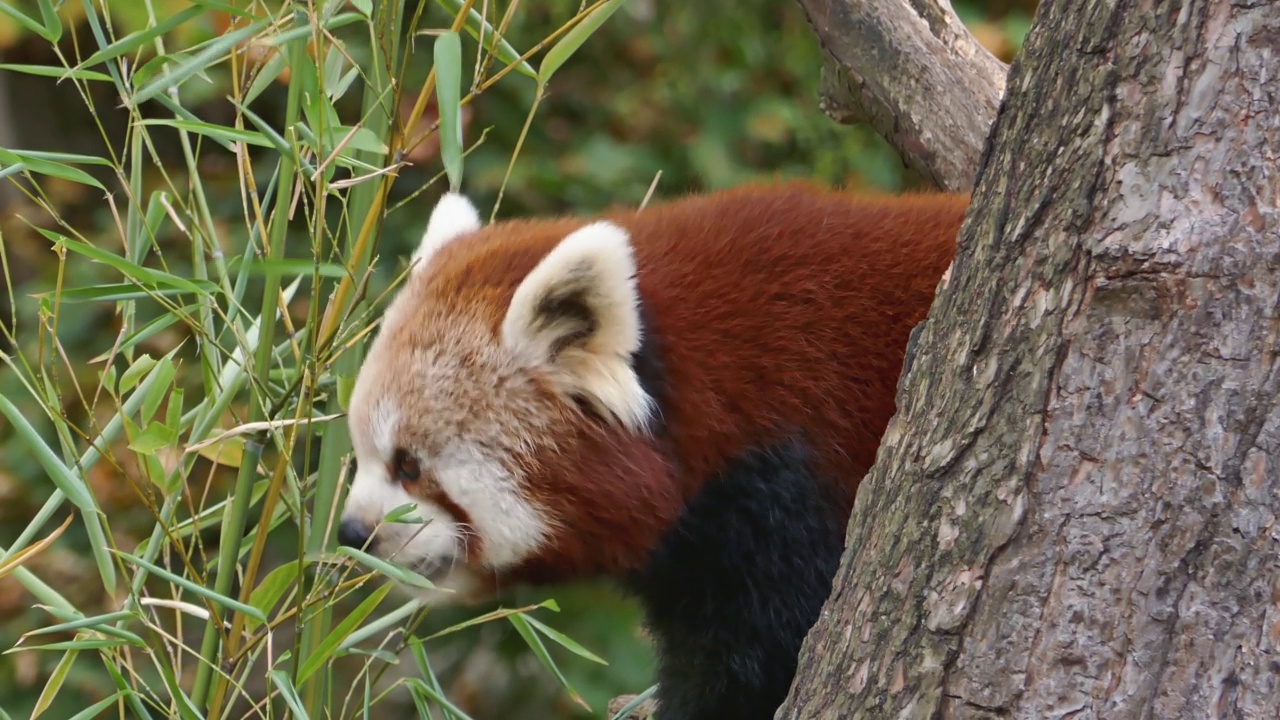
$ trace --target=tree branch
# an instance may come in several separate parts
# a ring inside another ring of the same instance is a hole
[[[906,164],[946,190],[971,190],[978,161],[1004,91],[1007,67],[989,52],[968,31],[946,3],[936,0],[799,0],[827,58],[820,84],[821,108],[839,123],[867,122],[898,150]]]

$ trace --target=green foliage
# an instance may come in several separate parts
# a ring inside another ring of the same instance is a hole
[[[35,292],[10,296],[0,411],[7,421],[5,456],[35,461],[6,463],[3,479],[45,500],[0,546],[0,570],[38,599],[8,655],[34,664],[44,687],[5,711],[47,717],[87,716],[212,718],[370,716],[389,704],[467,717],[427,660],[452,637],[501,620],[573,703],[588,708],[562,663],[608,664],[604,659],[533,613],[559,610],[552,599],[482,614],[422,636],[439,614],[395,593],[388,579],[430,589],[429,581],[404,567],[344,548],[334,553],[332,535],[348,454],[340,391],[351,383],[379,304],[369,293],[390,191],[398,176],[397,154],[410,141],[399,113],[409,74],[430,67],[423,94],[434,97],[445,134],[439,147],[452,184],[460,184],[465,156],[462,107],[482,87],[530,81],[520,70],[530,65],[506,43],[492,43],[506,63],[470,47],[476,65],[464,65],[461,29],[494,36],[494,23],[465,1],[458,15],[414,13],[387,2],[247,3],[200,2],[164,13],[148,2],[146,20],[131,27],[114,10],[138,8],[133,1],[84,6],[79,32],[93,42],[57,48],[61,67],[16,62],[5,69],[69,82],[96,113],[91,83],[109,83],[128,117],[123,137],[101,127],[102,155],[0,148],[0,175],[18,182],[27,202],[0,238],[6,288],[23,282]],[[547,47],[560,65],[585,43],[612,1],[561,15]],[[45,579],[54,552],[71,546],[88,550],[87,594],[73,598]],[[68,30],[49,0],[39,0],[36,15],[6,4],[7,16],[52,44]],[[56,198],[75,186],[107,200],[105,217]],[[404,42],[425,27],[440,28],[425,58]],[[53,274],[26,263],[15,278],[9,248],[35,255]],[[186,26],[202,21],[221,29],[201,36]],[[201,110],[221,94],[222,116]],[[94,332],[94,317],[111,325],[109,333]],[[162,154],[163,137],[175,142],[177,152]],[[205,171],[221,163],[227,180]],[[389,291],[394,278],[382,278],[377,292]]]

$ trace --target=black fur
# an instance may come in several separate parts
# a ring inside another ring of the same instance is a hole
[[[658,717],[664,720],[771,719],[789,690],[803,638],[816,620],[830,589],[843,547],[845,523],[828,488],[814,475],[804,443],[792,441],[742,454],[721,475],[709,481],[656,548],[647,567],[626,582],[645,608],[647,624],[656,638],[658,657]]]
[[[662,410],[666,400],[666,386],[659,342],[649,323],[650,313],[642,301],[639,305],[639,313],[641,320],[641,345],[631,357],[631,364],[643,390],[655,403],[657,411],[650,421],[650,431],[656,434],[661,434],[663,430],[662,417]]]

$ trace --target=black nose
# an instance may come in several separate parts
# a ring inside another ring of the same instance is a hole
[[[340,524],[338,531],[338,540],[341,545],[363,549],[369,538],[369,534],[361,523],[353,520],[343,520]]]

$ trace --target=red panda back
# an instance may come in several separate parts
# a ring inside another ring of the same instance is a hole
[[[938,282],[953,257],[956,237],[969,200],[963,195],[942,194],[866,197],[794,183],[754,186],[609,216],[631,233],[638,264],[638,285],[646,313],[646,330],[660,342],[666,394],[662,419],[680,464],[685,498],[737,453],[779,439],[780,435],[803,432],[829,476],[848,484],[847,500],[874,461],[881,435],[895,409],[894,396],[910,331],[927,315]]]

